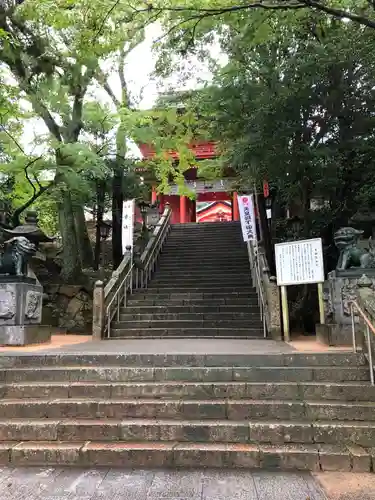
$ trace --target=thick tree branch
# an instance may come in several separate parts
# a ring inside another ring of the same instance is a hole
[[[96,77],[97,82],[101,85],[111,99],[117,110],[120,106],[120,102],[117,98],[115,94],[113,92],[106,78],[106,77],[102,71],[98,71]]]
[[[267,2],[261,0],[245,4],[210,8],[203,8],[183,6],[169,7],[154,7],[151,2],[146,9],[136,9],[136,13],[147,12],[151,12],[157,10],[164,12],[174,12],[184,14],[192,14],[179,22],[174,28],[175,29],[181,24],[197,20],[201,17],[203,19],[207,17],[219,16],[225,14],[247,11],[254,9],[272,10],[271,11],[308,9],[308,8],[319,11],[340,19],[348,19],[359,24],[375,29],[375,20],[363,14],[357,14],[350,11],[328,6],[325,1],[315,0],[280,0],[273,2],[269,1]]]

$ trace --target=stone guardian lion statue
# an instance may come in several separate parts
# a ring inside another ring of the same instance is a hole
[[[346,270],[351,268],[374,269],[375,267],[375,250],[370,237],[369,242],[369,249],[359,248],[358,243],[359,238],[364,232],[351,227],[341,227],[334,235],[334,243],[340,252],[338,262],[336,268],[338,270]]]

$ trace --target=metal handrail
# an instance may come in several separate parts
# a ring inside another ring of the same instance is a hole
[[[354,309],[356,309],[362,318],[365,323],[366,329],[366,341],[368,353],[368,358],[370,370],[370,376],[371,384],[375,386],[374,376],[374,372],[372,352],[372,337],[370,331],[375,335],[375,328],[366,314],[363,310],[355,300],[351,300],[350,303],[351,321],[352,327],[352,331],[353,351],[357,353],[357,347]]]
[[[146,288],[156,266],[157,260],[170,229],[171,210],[168,204],[165,209],[161,218],[155,227],[151,237],[140,259],[140,266],[136,266],[133,257],[133,247],[124,257],[122,265],[118,266],[125,270],[129,268],[120,280],[121,273],[118,275],[115,283],[111,285],[112,292],[110,300],[105,305],[106,336],[110,339],[111,328],[111,324],[115,316],[119,322],[120,316],[121,303],[125,308],[127,305],[127,298],[135,289]],[[133,277],[135,269],[135,280]]]
[[[254,283],[258,298],[258,302],[260,307],[261,321],[262,319],[264,338],[268,337],[267,336],[266,306],[266,302],[262,283],[263,283],[260,270],[259,251],[258,247],[254,245],[250,242],[247,242],[247,246],[249,258],[250,270],[251,268],[253,283]]]

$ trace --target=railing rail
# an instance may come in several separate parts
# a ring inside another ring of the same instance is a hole
[[[127,246],[127,251],[118,269],[113,273],[112,277],[104,288],[102,282],[95,283],[93,311],[93,337],[97,339],[105,336],[110,338],[111,334],[111,323],[115,317],[119,322],[121,306],[126,307],[128,297],[135,289],[146,288],[154,270],[160,253],[170,229],[171,210],[168,203],[146,246],[139,260],[134,260],[133,248]]]
[[[350,302],[351,321],[352,329],[352,333],[353,351],[357,353],[357,336],[356,332],[355,311],[357,311],[361,317],[365,325],[365,332],[367,351],[370,372],[370,376],[371,384],[375,385],[374,375],[373,356],[373,343],[374,339],[372,335],[375,335],[375,328],[371,321],[362,308],[355,299]]]
[[[247,242],[247,245],[249,260],[253,283],[255,287],[258,299],[258,303],[260,308],[261,319],[262,321],[264,338],[268,337],[267,336],[267,318],[266,299],[264,290],[263,285],[259,255],[259,248],[251,242]]]

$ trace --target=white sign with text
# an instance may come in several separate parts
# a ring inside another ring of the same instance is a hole
[[[122,225],[122,250],[125,255],[127,245],[128,246],[133,246],[134,221],[135,200],[128,200],[123,202]]]
[[[275,253],[277,284],[279,286],[284,286],[324,282],[324,270],[322,244],[321,238],[281,243],[275,245]]]
[[[238,196],[238,202],[240,217],[241,225],[243,236],[244,242],[253,241],[257,241],[256,222],[254,206],[254,200],[253,195],[244,195],[242,196]]]

